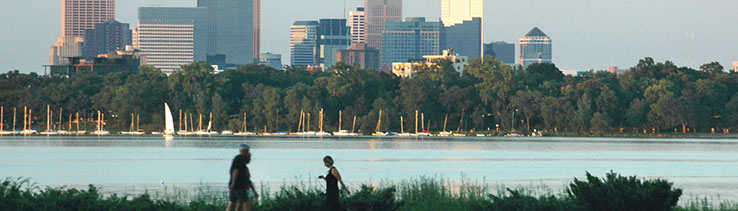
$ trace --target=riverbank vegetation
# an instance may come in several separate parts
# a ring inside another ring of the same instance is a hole
[[[63,127],[67,125],[69,111],[78,112],[88,120],[95,120],[98,109],[106,114],[106,128],[113,130],[127,130],[133,114],[140,114],[140,125],[148,131],[161,131],[163,126],[163,104],[168,101],[178,122],[179,110],[192,115],[196,126],[201,113],[207,121],[212,111],[215,130],[240,130],[245,112],[249,130],[296,131],[301,111],[311,113],[310,128],[317,128],[320,109],[325,109],[324,128],[328,131],[337,131],[339,111],[343,111],[343,129],[351,129],[356,116],[356,132],[373,133],[382,110],[382,131],[400,131],[400,116],[405,117],[404,130],[415,132],[415,111],[422,113],[426,129],[433,131],[461,131],[469,132],[496,131],[501,135],[514,129],[519,133],[530,133],[535,129],[555,135],[602,136],[609,134],[658,134],[663,132],[688,134],[727,132],[738,125],[738,74],[725,72],[722,66],[715,62],[703,65],[698,70],[678,66],[671,62],[657,62],[650,58],[644,58],[623,73],[588,72],[578,76],[566,76],[553,64],[534,64],[522,70],[488,57],[483,60],[471,58],[464,74],[457,74],[447,60],[421,71],[412,78],[399,78],[391,74],[340,64],[335,65],[332,72],[310,72],[296,66],[278,71],[262,65],[248,65],[211,75],[212,67],[206,63],[194,63],[169,76],[150,66],[144,66],[139,73],[117,73],[101,76],[91,73],[81,73],[68,77],[22,74],[16,71],[0,75],[0,105],[5,106],[5,130],[11,129],[11,108],[20,108],[17,122],[21,125],[22,107],[27,106],[33,110],[34,128],[44,128],[47,103],[55,111],[64,108]]]
[[[738,204],[727,202],[714,204],[706,199],[695,200],[677,205],[683,191],[673,187],[672,183],[659,179],[641,179],[611,173],[602,178],[587,174],[585,179],[572,181],[562,194],[538,193],[521,189],[507,189],[492,193],[484,184],[466,183],[452,185],[442,180],[430,178],[421,178],[379,187],[363,185],[350,196],[341,195],[343,207],[355,210],[381,210],[385,211],[404,210],[504,210],[541,211],[558,210],[562,211],[611,210],[649,211],[658,210],[738,210]],[[119,195],[102,196],[100,189],[92,185],[86,190],[55,188],[40,188],[29,184],[27,180],[6,180],[0,184],[0,210],[225,210],[227,193],[210,189],[200,190],[195,194],[184,194],[180,191],[169,195],[155,195],[145,194],[137,196]],[[321,189],[299,186],[282,187],[279,191],[262,190],[261,198],[255,203],[255,210],[323,210],[324,193]]]

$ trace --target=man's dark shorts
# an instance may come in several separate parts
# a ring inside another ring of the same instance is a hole
[[[236,189],[230,191],[230,201],[233,202],[245,202],[249,200],[248,189]]]

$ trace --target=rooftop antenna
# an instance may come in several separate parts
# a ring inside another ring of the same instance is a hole
[[[343,18],[346,19],[347,19],[346,12],[346,0],[343,0]]]

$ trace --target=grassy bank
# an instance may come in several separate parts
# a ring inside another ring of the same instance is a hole
[[[687,211],[738,210],[738,204],[731,202],[714,203],[706,199],[692,199],[682,205],[677,207],[682,191],[673,187],[672,183],[664,180],[646,180],[633,177],[626,177],[611,173],[602,178],[589,175],[583,180],[573,180],[563,193],[537,193],[533,191],[521,189],[488,190],[485,185],[464,181],[460,184],[450,184],[443,180],[432,178],[419,178],[379,187],[363,185],[351,195],[340,195],[343,206],[349,208],[356,208],[369,204],[376,210],[488,210],[492,211],[501,210],[562,210],[683,210]],[[103,196],[98,188],[91,185],[85,190],[57,188],[40,188],[25,180],[6,179],[0,186],[0,210],[224,210],[227,202],[227,192],[204,187],[192,191],[176,190],[166,194],[120,195]],[[323,210],[324,192],[318,188],[301,185],[285,186],[276,191],[261,189],[262,196],[256,203],[255,210]]]

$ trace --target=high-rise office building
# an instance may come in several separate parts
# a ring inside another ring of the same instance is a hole
[[[411,17],[402,22],[390,22],[386,23],[383,35],[383,45],[381,56],[381,63],[390,66],[394,62],[407,62],[411,60],[418,60],[423,59],[423,56],[430,55],[439,55],[442,51],[442,24],[439,22],[426,22],[424,17]]]
[[[382,49],[382,35],[385,28],[385,23],[402,21],[402,0],[365,0],[366,24],[366,42],[370,48],[378,49]]]
[[[283,69],[281,59],[281,54],[275,54],[268,52],[266,53],[261,53],[260,58],[260,64],[263,64],[271,67],[275,69],[276,70],[281,70]]]
[[[88,29],[85,34],[84,51],[84,59],[90,61],[100,54],[105,54],[119,49],[123,50],[128,45],[132,45],[132,32],[128,23],[121,23],[113,19],[103,23],[99,23],[95,25],[94,29]]]
[[[736,61],[732,63],[733,65],[733,71],[736,73],[738,73],[738,61]]]
[[[227,63],[236,66],[258,62],[260,35],[260,0],[197,0],[197,7],[207,8],[207,18],[209,29],[208,50],[207,55],[224,55]]]
[[[356,11],[351,11],[349,14],[349,18],[348,22],[351,32],[351,43],[366,43],[366,13],[362,7],[356,9]]]
[[[56,42],[50,49],[50,64],[66,64],[71,57],[82,57],[83,49],[81,46],[84,41],[84,36],[87,29],[93,29],[95,24],[102,23],[115,18],[115,0],[62,0],[61,35]]]
[[[57,41],[51,48],[50,57],[50,64],[53,65],[70,64],[69,58],[74,58],[81,57],[83,53],[84,38],[80,36],[60,36]]]
[[[336,63],[336,51],[345,49],[349,46],[351,41],[350,34],[350,30],[346,24],[346,19],[320,19],[319,22],[318,34],[316,59],[323,68],[327,68]]]
[[[318,64],[316,60],[316,54],[317,50],[316,45],[318,38],[318,30],[320,23],[316,21],[297,21],[291,26],[290,33],[290,42],[291,65],[300,66],[314,66]]]
[[[520,56],[519,61],[521,65],[525,68],[531,64],[538,63],[552,63],[552,40],[546,34],[542,32],[539,28],[535,27],[519,40],[520,50]]]
[[[359,65],[360,68],[366,69],[370,69],[379,70],[379,51],[376,49],[370,48],[364,43],[353,43],[350,47],[338,51],[336,55],[336,60],[344,63],[348,65]]]
[[[168,73],[180,69],[181,66],[197,61],[206,61],[208,42],[208,34],[207,8],[176,8],[154,7],[143,7],[139,9],[139,18],[138,27],[134,32],[134,48],[138,49],[145,58],[147,64],[161,69],[163,72]]]
[[[484,4],[484,0],[441,0],[441,21],[445,28],[445,47],[452,49],[461,56],[465,56],[473,58],[480,58],[483,54],[483,28],[484,24],[483,20]]]
[[[87,29],[93,29],[95,24],[102,23],[115,18],[115,0],[62,0],[62,36],[84,36]]]
[[[485,44],[484,53],[485,56],[490,56],[494,57],[498,60],[511,65],[515,64],[515,44],[502,41],[497,41],[499,42],[494,42]]]

